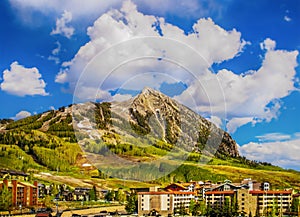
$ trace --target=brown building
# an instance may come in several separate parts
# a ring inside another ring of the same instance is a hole
[[[38,183],[35,181],[33,185],[29,183],[21,182],[14,180],[9,181],[7,180],[2,180],[4,181],[0,181],[0,190],[3,186],[3,185],[7,186],[12,195],[12,202],[13,206],[19,206],[21,205],[25,207],[28,206],[33,206],[37,205],[38,199]]]

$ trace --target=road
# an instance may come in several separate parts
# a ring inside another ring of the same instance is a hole
[[[120,211],[124,212],[125,210],[125,206],[113,206],[109,207],[105,207],[95,208],[85,209],[81,210],[67,211],[62,214],[62,217],[69,217],[73,214],[88,215],[99,214],[100,212],[105,210],[109,212],[115,212],[116,210],[120,212]],[[35,217],[35,214],[31,214],[29,215],[22,215],[22,217]],[[52,214],[55,216],[55,213]]]

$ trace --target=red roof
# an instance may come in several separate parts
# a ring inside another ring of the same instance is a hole
[[[39,213],[34,216],[36,217],[52,217],[51,213]]]
[[[136,194],[141,195],[157,195],[168,194],[172,194],[172,192],[158,191],[156,192],[139,192]]]
[[[191,192],[181,191],[172,191],[172,194],[195,194],[195,192]]]
[[[268,194],[266,195],[275,194],[292,194],[292,190],[277,190],[279,191],[275,190],[264,191],[260,190],[251,190],[253,191],[249,191],[249,193],[254,194]]]
[[[195,192],[191,192],[179,191],[167,191],[169,192],[165,191],[160,191],[156,192],[138,192],[138,195],[155,195],[170,194],[195,194]]]
[[[206,194],[204,195],[220,195],[224,194],[225,195],[229,195],[234,194],[234,191],[209,191],[204,193]]]

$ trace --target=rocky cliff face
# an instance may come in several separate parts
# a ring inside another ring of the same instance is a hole
[[[237,145],[230,135],[217,127],[213,124],[188,108],[165,95],[157,91],[150,88],[145,88],[139,95],[125,102],[114,102],[107,104],[94,104],[95,117],[99,117],[89,125],[97,126],[100,133],[100,137],[107,139],[107,135],[114,135],[109,137],[109,142],[116,144],[122,142],[115,139],[116,135],[120,135],[123,137],[145,138],[153,140],[160,140],[174,148],[181,149],[190,152],[202,153],[208,156],[216,155],[216,153],[233,157],[239,156]],[[82,112],[85,106],[81,104],[81,114],[86,114],[90,112]],[[83,122],[76,124],[81,126]],[[75,113],[75,115],[80,115],[80,113]],[[86,121],[86,117],[81,119]]]

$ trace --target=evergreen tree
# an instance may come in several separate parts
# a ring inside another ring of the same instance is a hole
[[[127,204],[125,206],[125,210],[130,214],[134,213],[138,211],[138,200],[136,192],[132,191],[128,197],[127,200]]]
[[[291,211],[293,212],[297,212],[298,213],[299,200],[300,199],[296,197],[294,198],[293,198],[291,207]]]
[[[10,210],[10,209],[12,206],[12,195],[8,188],[4,183],[2,186],[2,189],[0,191],[0,210],[6,210],[4,211]]]
[[[237,195],[234,195],[234,196],[231,203],[231,210],[232,216],[238,216],[239,214],[239,210],[238,206]]]
[[[112,190],[110,190],[106,193],[105,198],[107,201],[113,201],[115,198],[115,192]]]
[[[90,200],[97,201],[98,200],[97,196],[97,192],[96,187],[94,184],[93,187],[89,192],[89,196]]]
[[[206,206],[205,200],[200,200],[199,202],[198,200],[199,207],[199,211],[201,215],[205,215],[207,209]]]
[[[123,189],[118,189],[117,194],[116,192],[115,200],[119,201],[120,203],[124,203],[126,199],[126,196],[122,190]]]
[[[189,213],[193,215],[194,215],[196,205],[196,201],[192,199],[190,202],[189,207]]]

